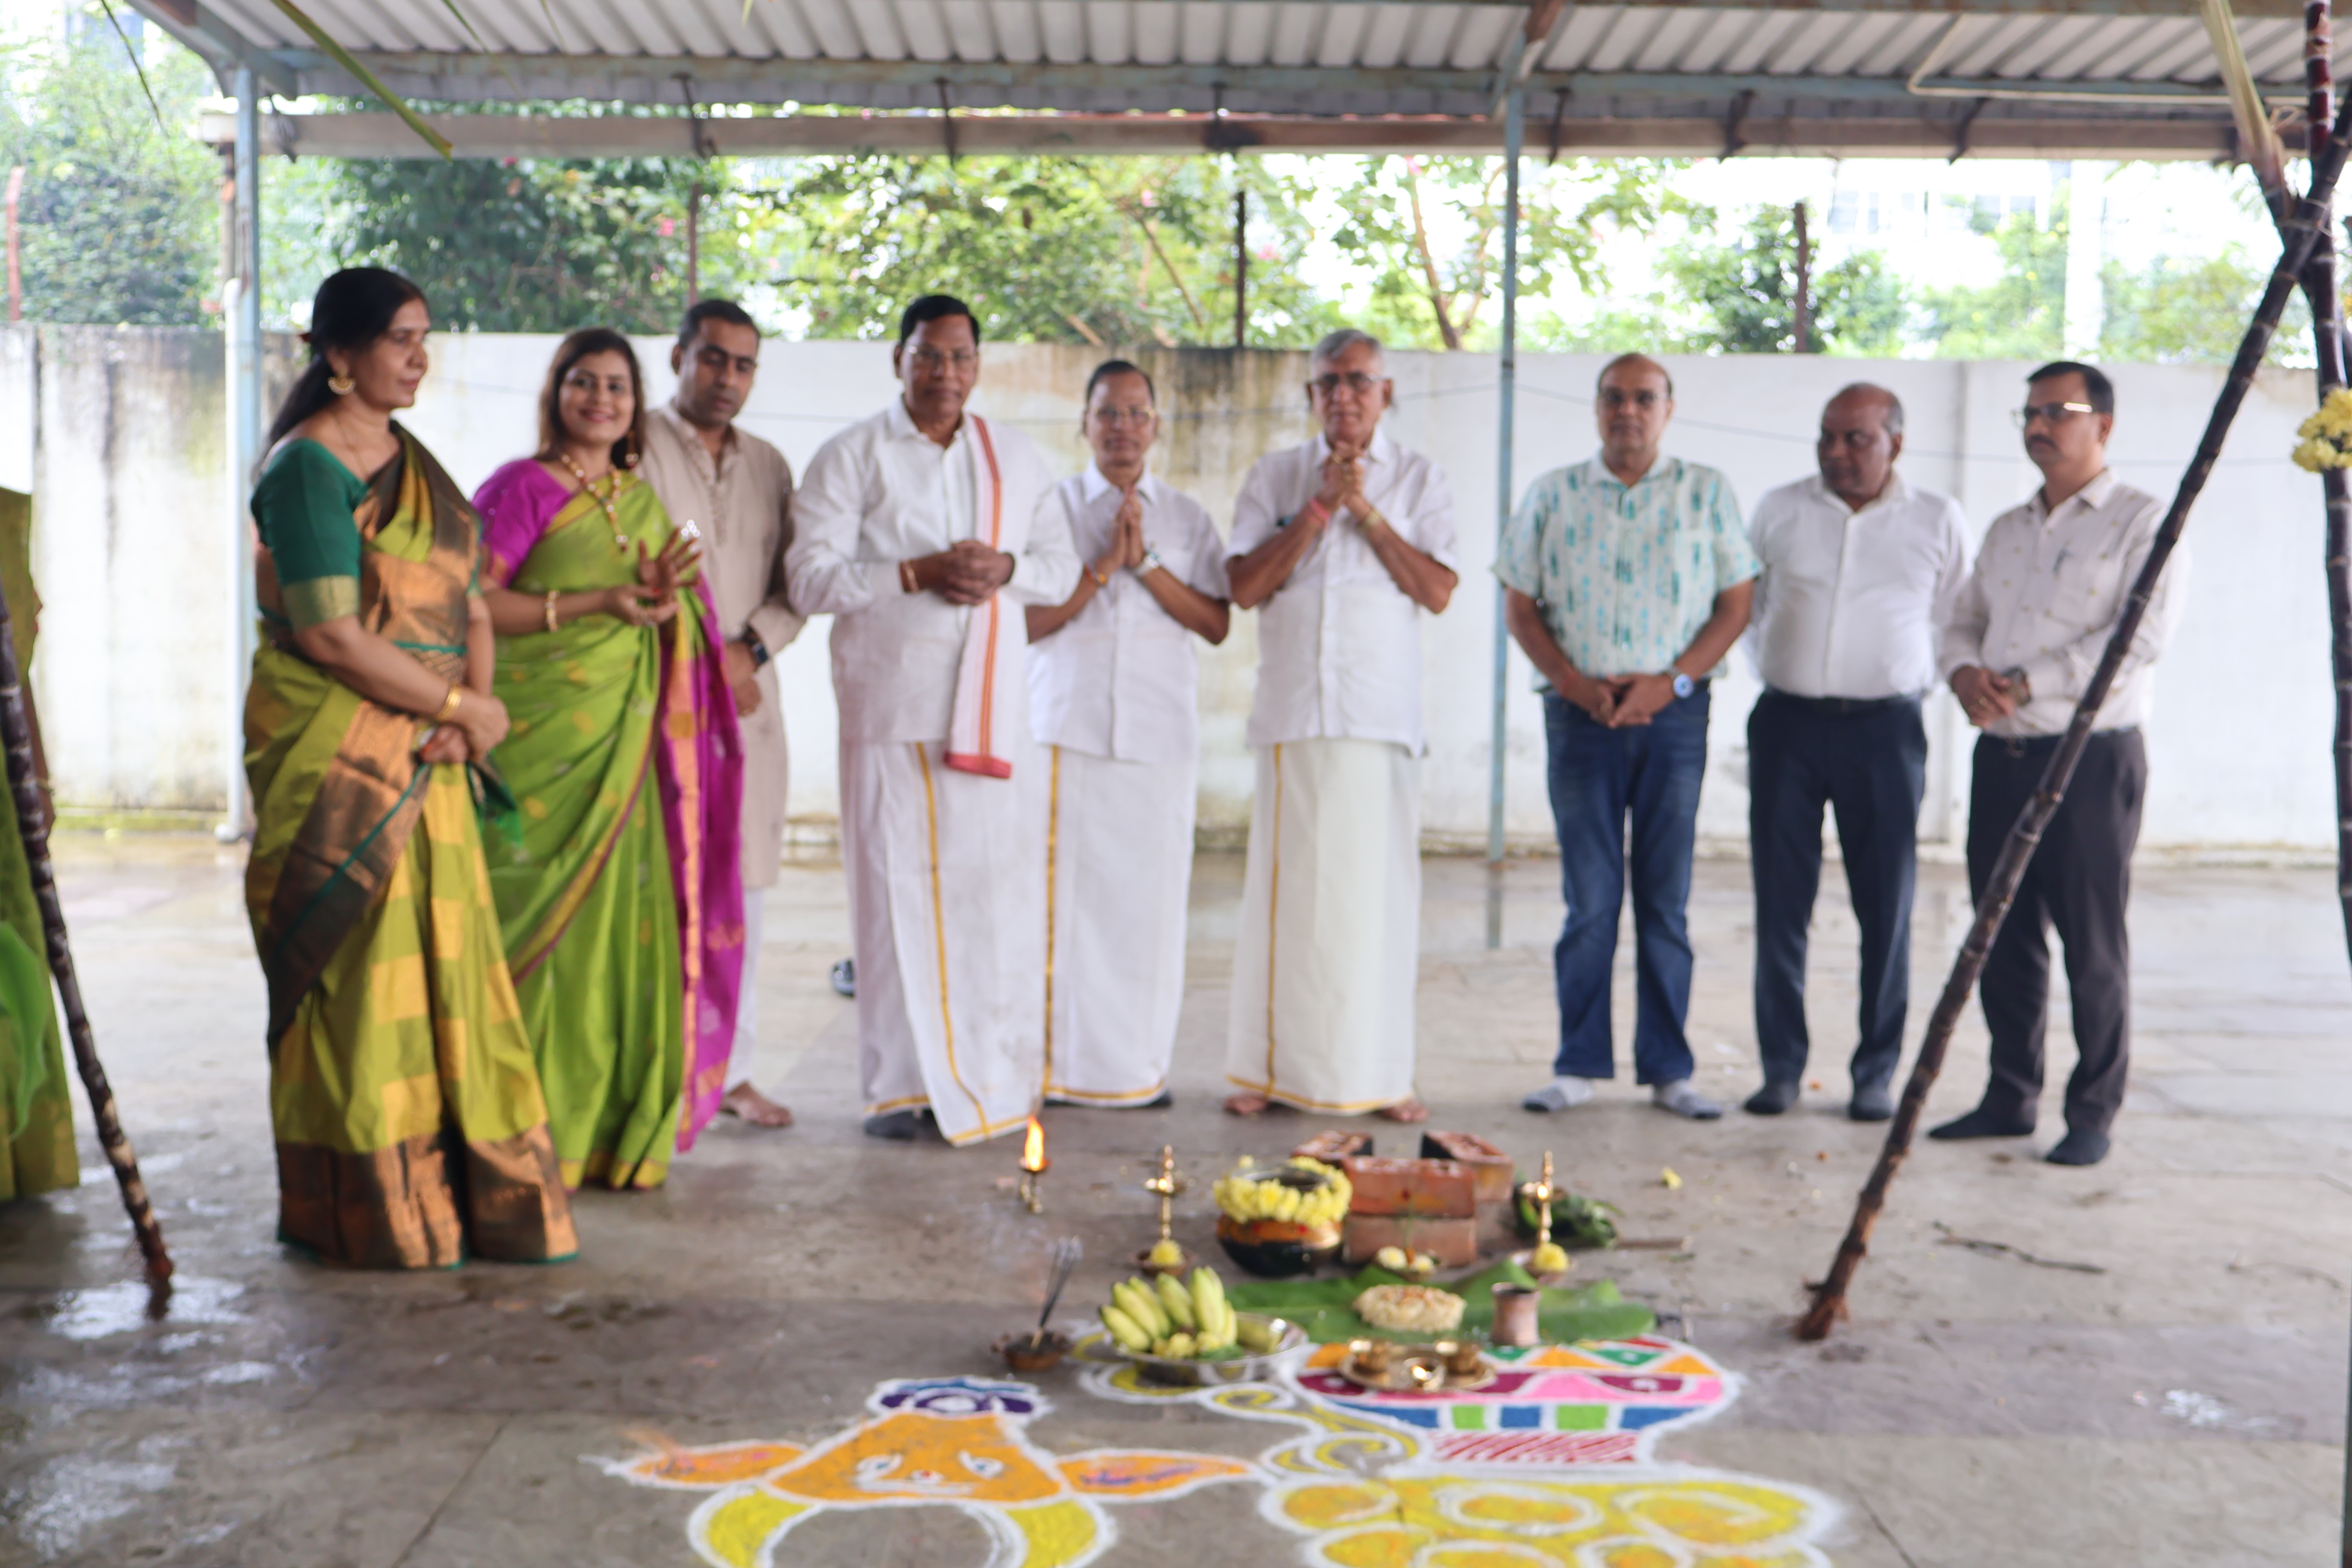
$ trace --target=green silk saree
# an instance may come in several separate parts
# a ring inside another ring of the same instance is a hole
[[[68,1075],[45,952],[46,936],[32,888],[23,839],[7,802],[0,799],[0,1202],[71,1187],[79,1184]],[[30,497],[0,489],[0,589],[6,595],[18,667],[28,679],[40,606],[29,569]]]
[[[547,1114],[499,938],[467,768],[416,762],[426,721],[371,702],[299,653],[288,607],[310,625],[353,603],[360,621],[448,679],[462,674],[478,538],[476,515],[428,452],[402,432],[403,453],[373,479],[347,519],[301,511],[264,479],[254,506],[267,553],[257,572],[267,637],[255,659],[246,714],[247,765],[257,820],[247,882],[247,908],[269,990],[272,1109],[281,1193],[280,1237],[330,1260],[367,1267],[446,1267],[471,1253],[510,1261],[551,1261],[576,1252],[576,1235],[546,1125]],[[278,557],[295,558],[299,539],[340,527],[360,533],[360,574],[278,584]]]
[[[499,638],[496,689],[514,721],[498,759],[520,805],[518,838],[492,848],[489,872],[528,1031],[535,1044],[564,1182],[625,1189],[656,1186],[716,1108],[734,1028],[743,939],[739,846],[741,752],[719,659],[714,613],[698,587],[679,593],[677,614],[664,625],[640,626],[595,613],[547,631]],[[528,460],[505,465],[477,494],[486,525],[487,579],[531,595],[599,590],[636,581],[637,550],[657,553],[673,526],[648,483],[624,474],[609,516],[596,497],[569,491]]]

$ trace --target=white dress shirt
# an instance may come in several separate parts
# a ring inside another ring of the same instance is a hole
[[[2013,715],[1987,726],[1987,732],[2009,737],[2058,734],[2068,725],[2154,541],[2165,508],[2158,499],[2104,472],[2053,510],[2045,507],[2040,493],[1993,521],[1940,640],[1940,668],[1946,679],[1962,666],[1978,665],[2000,673],[2023,668],[2032,699]],[[2095,723],[2103,730],[2140,726],[2150,710],[2153,667],[2184,611],[2189,559],[2186,549],[2176,548]]]
[[[1772,489],[1760,500],[1750,521],[1752,542],[1764,568],[1754,595],[1753,626],[1759,671],[1769,688],[1797,697],[1871,700],[1925,693],[1937,684],[1937,628],[1946,621],[1966,577],[1967,561],[1965,519],[1955,500],[1912,486],[1892,473],[1882,494],[1856,511],[1816,476]]]
[[[952,605],[934,592],[903,593],[898,563],[945,550],[958,540],[985,536],[987,523],[979,514],[983,458],[967,417],[945,448],[920,433],[898,400],[829,440],[813,458],[793,500],[793,539],[786,556],[791,603],[802,615],[835,614],[830,644],[844,742],[938,742],[948,736],[970,607]],[[1016,558],[1013,575],[1002,592],[1009,601],[1058,603],[1070,595],[1079,569],[1051,470],[1032,440],[1002,422],[989,424],[1003,490],[1000,546]],[[1024,647],[1016,615],[1008,646]],[[1025,704],[1025,681],[1012,686]]]
[[[1167,612],[1134,570],[1119,569],[1070,620],[1028,652],[1032,720],[1038,741],[1106,758],[1159,763],[1190,763],[1198,754],[1196,635]],[[1212,598],[1229,598],[1223,542],[1204,507],[1147,472],[1138,486],[1144,540],[1180,581]],[[1123,496],[1093,465],[1055,488],[1052,503],[1063,508],[1080,563],[1093,562],[1108,551]]]
[[[1334,518],[1284,584],[1259,608],[1259,675],[1246,742],[1255,748],[1314,738],[1357,739],[1395,742],[1418,754],[1423,750],[1420,606],[1398,586],[1351,517]],[[1457,570],[1450,487],[1437,466],[1377,430],[1362,465],[1364,498],[1406,542],[1450,570]],[[1229,554],[1239,559],[1260,546],[1319,493],[1329,443],[1321,436],[1309,442],[1265,456],[1252,467],[1237,499]]]

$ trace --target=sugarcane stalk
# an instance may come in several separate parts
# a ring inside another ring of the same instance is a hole
[[[2326,520],[2324,552],[2331,630],[2330,651],[2336,709],[2333,742],[2338,837],[2337,896],[2349,953],[2352,950],[2352,485],[2344,470],[2331,468],[2321,470]],[[2331,221],[2324,221],[2303,285],[2312,309],[2318,402],[2324,405],[2331,392],[2347,384],[2347,358]],[[2305,13],[2307,152],[2315,163],[2324,150],[2320,143],[2334,118],[2332,15],[2329,0],[2307,0]],[[2347,1492],[2340,1523],[2340,1553],[2345,1568],[2352,1568],[2352,1492]],[[2347,1484],[2352,1487],[2352,1453],[2347,1453]]]
[[[2284,248],[2242,342],[2203,434],[2085,690],[2031,799],[2013,824],[1978,904],[1975,920],[1937,1004],[1879,1158],[1862,1193],[1833,1263],[1795,1329],[1799,1339],[1824,1340],[1846,1310],[1845,1299],[1891,1185],[1907,1153],[1958,1021],[2043,832],[2061,804],[2095,720],[2150,604],[2158,582],[2272,342],[2284,310],[2324,234],[2332,194],[2343,166],[2352,119],[2347,111],[2313,159],[2311,188],[2281,228]]]
[[[48,834],[34,761],[31,731],[5,595],[0,592],[0,743],[5,745],[6,773],[31,881],[42,921],[47,958],[56,983],[70,1042],[102,1147],[116,1179],[144,1261],[146,1278],[158,1289],[165,1288],[173,1268],[98,1051],[79,989],[48,849]]]

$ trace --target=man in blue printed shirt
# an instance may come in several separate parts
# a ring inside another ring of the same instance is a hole
[[[1719,471],[1659,454],[1674,408],[1671,376],[1655,360],[1627,353],[1603,366],[1594,405],[1601,447],[1595,458],[1543,475],[1529,489],[1501,540],[1496,573],[1507,590],[1507,624],[1534,666],[1544,698],[1551,804],[1562,852],[1567,918],[1554,953],[1561,1038],[1551,1081],[1525,1098],[1526,1109],[1549,1113],[1590,1101],[1592,1080],[1614,1077],[1610,982],[1628,874],[1627,816],[1637,950],[1635,1075],[1660,1108],[1697,1121],[1719,1118],[1722,1108],[1696,1090],[1685,1027],[1693,965],[1686,919],[1712,679],[1748,623],[1758,563],[1729,484]]]

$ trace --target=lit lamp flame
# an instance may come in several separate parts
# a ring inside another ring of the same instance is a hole
[[[1044,1131],[1040,1119],[1034,1113],[1028,1120],[1020,1163],[1022,1173],[1018,1189],[1020,1200],[1031,1214],[1042,1214],[1042,1200],[1039,1179],[1051,1163],[1045,1153]]]

